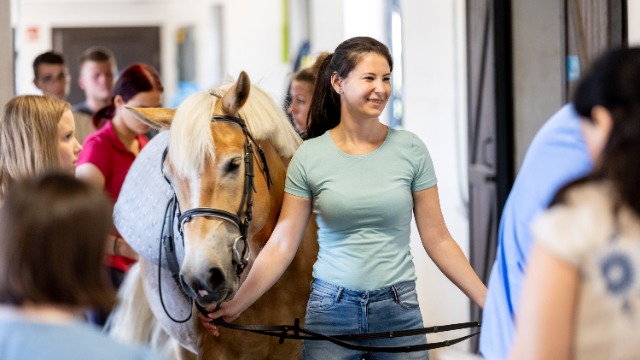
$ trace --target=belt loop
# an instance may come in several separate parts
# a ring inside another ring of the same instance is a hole
[[[335,297],[336,302],[340,302],[342,294],[344,289],[343,287],[339,287],[338,290],[337,294],[336,295],[336,299]]]
[[[395,285],[392,285],[391,288],[393,292],[395,302],[398,303],[400,302],[400,299],[398,291]]]

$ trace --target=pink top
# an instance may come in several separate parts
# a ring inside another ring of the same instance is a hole
[[[88,136],[85,140],[83,146],[83,150],[80,152],[77,164],[91,163],[97,167],[105,178],[105,190],[109,195],[114,204],[118,197],[126,176],[137,155],[127,149],[117,136],[110,120],[105,125],[96,132]],[[106,260],[108,265],[126,272],[135,260],[120,256],[109,255]],[[144,135],[137,135],[136,138],[140,145],[140,151],[149,141]]]
[[[117,199],[127,173],[136,157],[136,155],[129,151],[119,139],[113,128],[111,121],[108,121],[102,128],[87,137],[84,142],[82,151],[80,152],[77,164],[91,163],[98,168],[105,178],[105,190],[110,196],[114,204]],[[150,141],[143,135],[137,135],[136,138],[140,145],[140,150]]]

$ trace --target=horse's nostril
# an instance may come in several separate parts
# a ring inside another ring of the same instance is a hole
[[[209,283],[211,284],[211,288],[214,289],[216,288],[224,282],[225,278],[225,277],[222,271],[218,268],[213,267],[209,271],[210,275],[209,276]]]

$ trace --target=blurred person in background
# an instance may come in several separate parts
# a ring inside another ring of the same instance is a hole
[[[590,158],[595,164],[591,172],[561,188],[546,211],[536,218],[531,228],[535,240],[526,274],[516,325],[516,337],[510,359],[637,359],[640,321],[636,314],[640,304],[640,279],[637,275],[640,268],[640,169],[637,165],[640,158],[640,48],[610,50],[596,60],[579,82],[574,95],[573,103],[578,114]]]
[[[33,67],[34,75],[33,84],[45,95],[51,96],[61,100],[66,101],[70,88],[71,79],[63,55],[53,51],[48,51],[37,56],[33,62]]]
[[[73,105],[72,109],[76,123],[77,136],[82,144],[87,136],[96,130],[92,123],[92,118],[93,114],[111,103],[111,94],[117,72],[117,65],[115,57],[110,50],[102,47],[91,47],[83,52],[79,60],[79,70],[78,85],[84,91],[85,97],[84,101]]]
[[[126,176],[137,155],[149,141],[144,135],[149,130],[149,126],[143,123],[124,106],[141,107],[161,107],[164,88],[155,69],[148,64],[134,64],[124,70],[114,86],[111,104],[98,111],[94,116],[94,125],[100,129],[87,137],[84,143],[84,151],[79,155],[76,177],[84,180],[107,193],[113,204],[116,202]],[[111,239],[113,245],[108,247],[107,264],[113,284],[118,287],[132,264],[137,260],[137,254],[120,236],[114,228]],[[104,324],[106,317],[96,320],[97,324]]]
[[[116,301],[115,291],[100,265],[108,233],[111,228],[111,209],[107,198],[102,192],[76,179],[71,174],[48,174],[41,177],[24,179],[11,185],[0,210],[0,316],[0,359],[59,360],[161,360],[160,356],[138,346],[120,343],[84,322],[82,316],[86,308],[109,309]]]
[[[306,134],[308,123],[308,114],[318,73],[319,66],[329,54],[327,51],[319,56],[311,67],[304,68],[298,71],[293,75],[289,91],[289,95],[291,99],[287,111],[291,116],[293,124],[302,137],[306,139]]]

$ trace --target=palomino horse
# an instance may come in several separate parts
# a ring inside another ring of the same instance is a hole
[[[254,259],[268,240],[279,216],[288,162],[301,141],[281,109],[259,88],[250,84],[248,76],[243,71],[236,82],[230,86],[192,95],[175,110],[163,109],[131,109],[145,122],[157,128],[169,129],[168,149],[162,162],[163,173],[175,191],[181,216],[178,222],[184,245],[184,256],[179,268],[179,286],[166,269],[142,256],[136,269],[131,270],[119,292],[122,302],[112,317],[111,333],[126,340],[148,341],[151,333],[150,325],[156,324],[183,347],[175,354],[180,359],[193,358],[196,352],[198,359],[287,359],[300,357],[300,342],[290,339],[279,345],[277,338],[222,328],[220,337],[215,337],[205,332],[185,294],[204,307],[210,307],[232,298],[251,267]],[[261,298],[236,320],[235,324],[291,324],[295,318],[303,319],[310,290],[311,268],[317,254],[317,245],[314,221],[310,221],[305,237],[293,261],[279,281]],[[247,256],[242,239],[244,223],[248,224],[246,234],[249,250]],[[249,258],[246,267],[242,272],[243,254]],[[262,149],[264,156],[258,154],[258,148]]]

